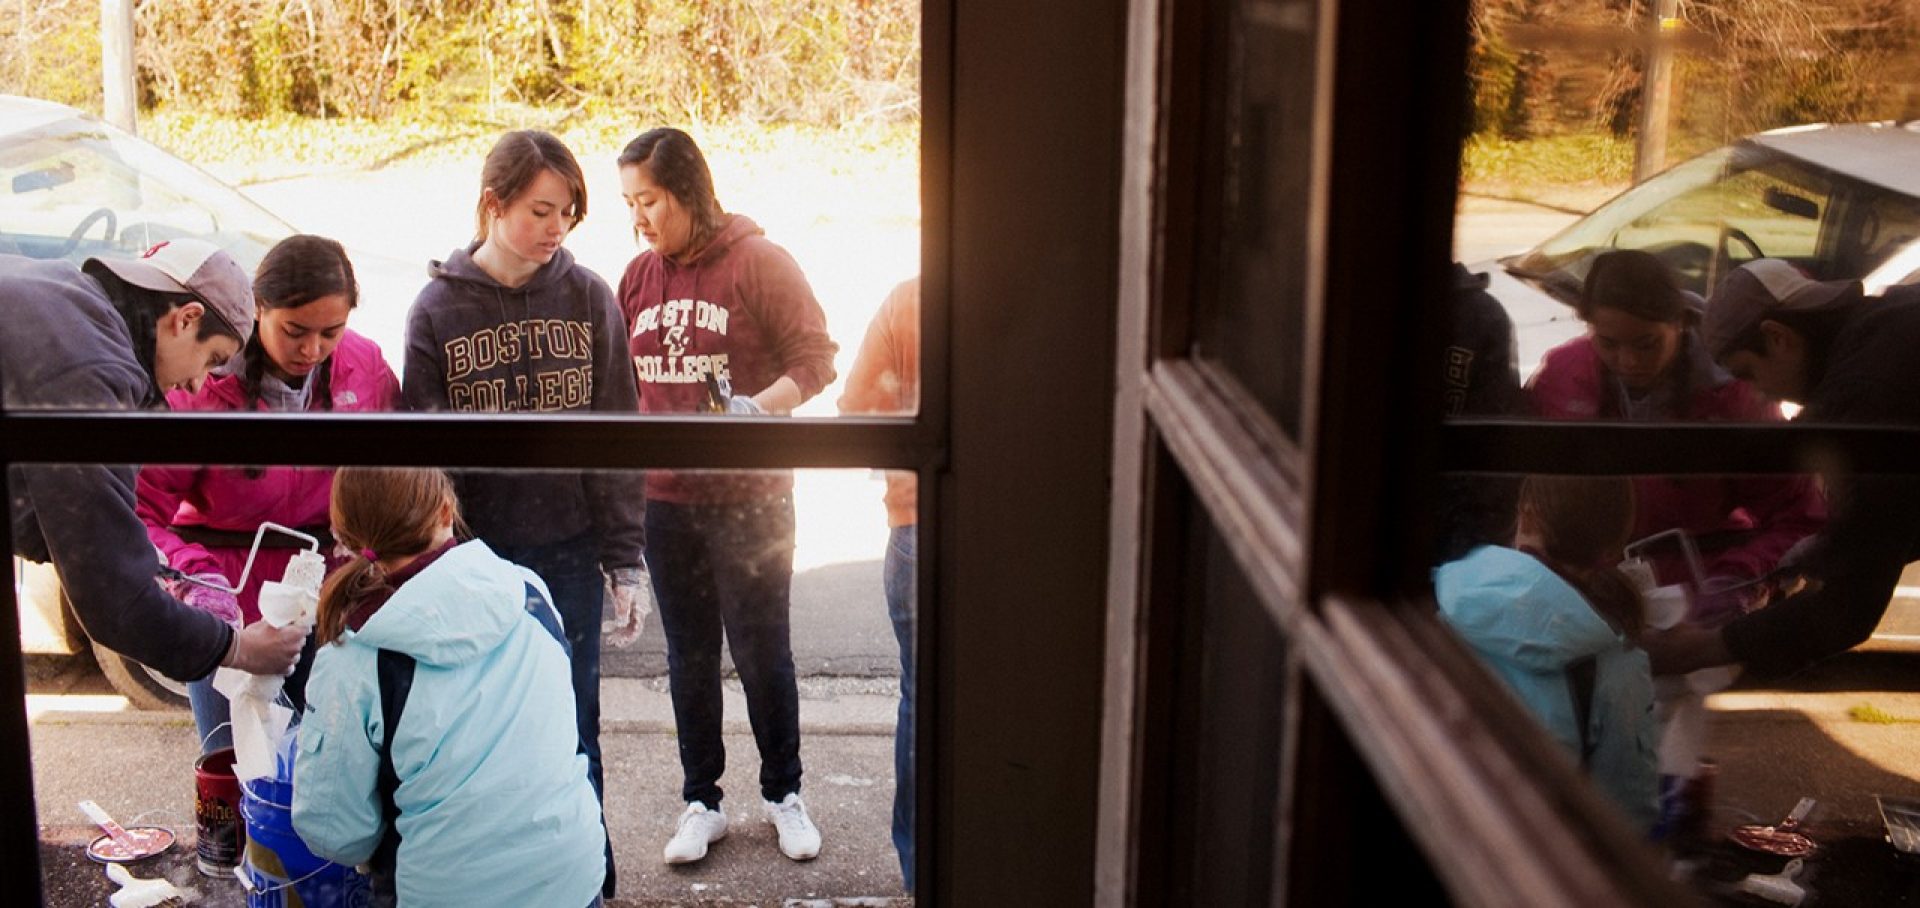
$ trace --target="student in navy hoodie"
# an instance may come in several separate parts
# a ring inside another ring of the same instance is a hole
[[[759,787],[783,854],[796,861],[816,857],[821,839],[800,798],[798,701],[789,625],[794,525],[791,472],[686,472],[655,470],[646,477],[648,555],[665,633],[686,805],[663,855],[668,864],[699,861],[728,828],[718,783],[724,769],[720,656],[723,633],[740,677],[761,761]],[[748,218],[721,210],[705,159],[691,137],[677,129],[654,129],[633,140],[618,158],[623,198],[630,210],[635,238],[647,247],[631,262],[621,280],[619,299],[628,324],[643,413],[727,412],[741,415],[786,414],[833,381],[835,344],[826,334],[824,313],[795,260]]]
[[[430,266],[431,279],[409,311],[403,393],[409,409],[466,412],[633,412],[639,403],[626,350],[625,322],[605,281],[577,262],[561,243],[588,211],[584,177],[572,153],[557,137],[534,130],[503,135],[485,160],[474,241]],[[467,524],[503,559],[532,568],[549,584],[570,644],[578,726],[594,789],[605,796],[599,739],[601,615],[608,600],[627,621],[614,642],[630,642],[652,606],[644,559],[643,492],[636,474],[564,472],[502,474],[470,471],[455,478]],[[613,896],[610,856],[605,895]]]

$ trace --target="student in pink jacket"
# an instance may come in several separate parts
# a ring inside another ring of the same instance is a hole
[[[351,263],[337,241],[299,234],[277,244],[263,259],[255,275],[256,330],[228,373],[211,377],[195,391],[177,390],[167,396],[171,408],[182,411],[376,411],[393,409],[399,397],[399,384],[375,343],[345,328],[359,298]],[[240,578],[255,531],[266,520],[326,539],[332,470],[308,468],[145,467],[137,480],[137,509],[150,538],[172,569],[200,581],[230,588]],[[262,582],[280,579],[299,542],[283,535],[269,533],[238,596],[201,583],[175,581],[176,595],[239,626],[259,620],[258,597]],[[196,724],[206,752],[230,746],[227,703],[207,678],[188,686]],[[298,707],[313,649],[309,645],[286,688]]]
[[[1698,336],[1701,301],[1679,289],[1666,263],[1650,253],[1625,249],[1596,257],[1575,308],[1589,329],[1588,334],[1550,350],[1526,388],[1534,413],[1553,419],[1663,421],[1779,421],[1779,407],[1714,363]],[[1825,500],[1810,476],[1657,477],[1636,477],[1634,539],[1676,527],[1686,530],[1699,544],[1708,590],[1730,587],[1768,574],[1794,544],[1820,530],[1826,519]],[[1756,603],[1741,594],[1702,597],[1694,619],[1711,624],[1727,620]],[[1650,552],[1660,583],[1680,583],[1689,578],[1676,548]]]

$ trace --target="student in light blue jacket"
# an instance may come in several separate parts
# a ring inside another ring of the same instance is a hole
[[[377,890],[390,881],[400,905],[550,905],[564,908],[599,904],[607,839],[574,719],[570,666],[557,614],[538,576],[497,556],[481,541],[456,544],[457,504],[447,476],[435,470],[347,468],[336,473],[330,504],[334,535],[355,557],[327,580],[315,633],[321,644],[313,668],[294,770],[293,823],[313,853],[347,865],[372,864]],[[401,686],[408,691],[390,730],[386,718]]]
[[[1656,732],[1651,674],[1647,654],[1634,645],[1644,621],[1644,606],[1637,588],[1616,568],[1633,520],[1632,485],[1625,479],[1529,477],[1521,486],[1515,546],[1482,546],[1435,571],[1436,597],[1445,619],[1584,767],[1598,787],[1618,804],[1635,829],[1650,830],[1657,815]]]

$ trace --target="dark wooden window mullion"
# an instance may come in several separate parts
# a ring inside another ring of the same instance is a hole
[[[1579,475],[1785,474],[1814,472],[1829,466],[1860,474],[1920,473],[1920,428],[1782,424],[1570,422],[1515,420],[1448,420],[1441,428],[1440,464],[1442,471]]]
[[[1301,528],[1305,525],[1304,501],[1289,476],[1298,476],[1299,469],[1285,470],[1280,466],[1283,437],[1254,403],[1223,398],[1201,372],[1186,361],[1176,360],[1157,364],[1147,388],[1146,406],[1158,433],[1254,587],[1284,633],[1304,617]],[[1248,426],[1267,426],[1265,433]]]
[[[7,558],[4,573],[7,592],[5,614],[0,617],[0,632],[6,642],[0,644],[0,804],[20,805],[0,811],[6,827],[0,831],[0,851],[22,879],[4,887],[19,905],[37,905],[43,902],[38,856],[39,840],[31,761],[28,749],[29,732],[26,713],[24,657],[18,642],[20,638],[19,612],[13,597],[15,577],[12,558]],[[0,538],[12,552],[11,518],[0,525]]]
[[[487,468],[636,469],[914,468],[943,465],[944,440],[940,425],[903,418],[787,419],[663,419],[639,417],[409,415],[12,412],[0,415],[0,462],[339,465],[400,465]]]

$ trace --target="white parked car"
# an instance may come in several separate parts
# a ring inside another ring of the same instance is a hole
[[[1685,162],[1626,191],[1527,252],[1468,266],[1490,276],[1489,292],[1502,302],[1514,323],[1522,378],[1528,375],[1547,350],[1579,334],[1583,328],[1570,307],[1594,257],[1611,249],[1642,249],[1660,256],[1673,266],[1685,288],[1704,295],[1728,270],[1758,257],[1791,260],[1818,280],[1860,278],[1870,293],[1911,280],[1920,269],[1920,122],[1798,126],[1757,134]]]
[[[0,94],[0,191],[8,196],[0,208],[0,252],[79,263],[90,257],[135,257],[155,243],[175,237],[194,237],[220,244],[250,273],[273,244],[297,231],[291,225],[215,177],[153,145],[69,106]],[[15,590],[20,609],[24,652],[76,654],[91,646],[108,680],[134,704],[147,709],[185,705],[185,687],[88,640],[74,619],[52,568],[15,559]],[[349,238],[339,238],[349,247],[363,302],[403,311],[426,280],[425,264],[411,265],[355,250]],[[397,338],[377,337],[397,373],[401,351]]]

